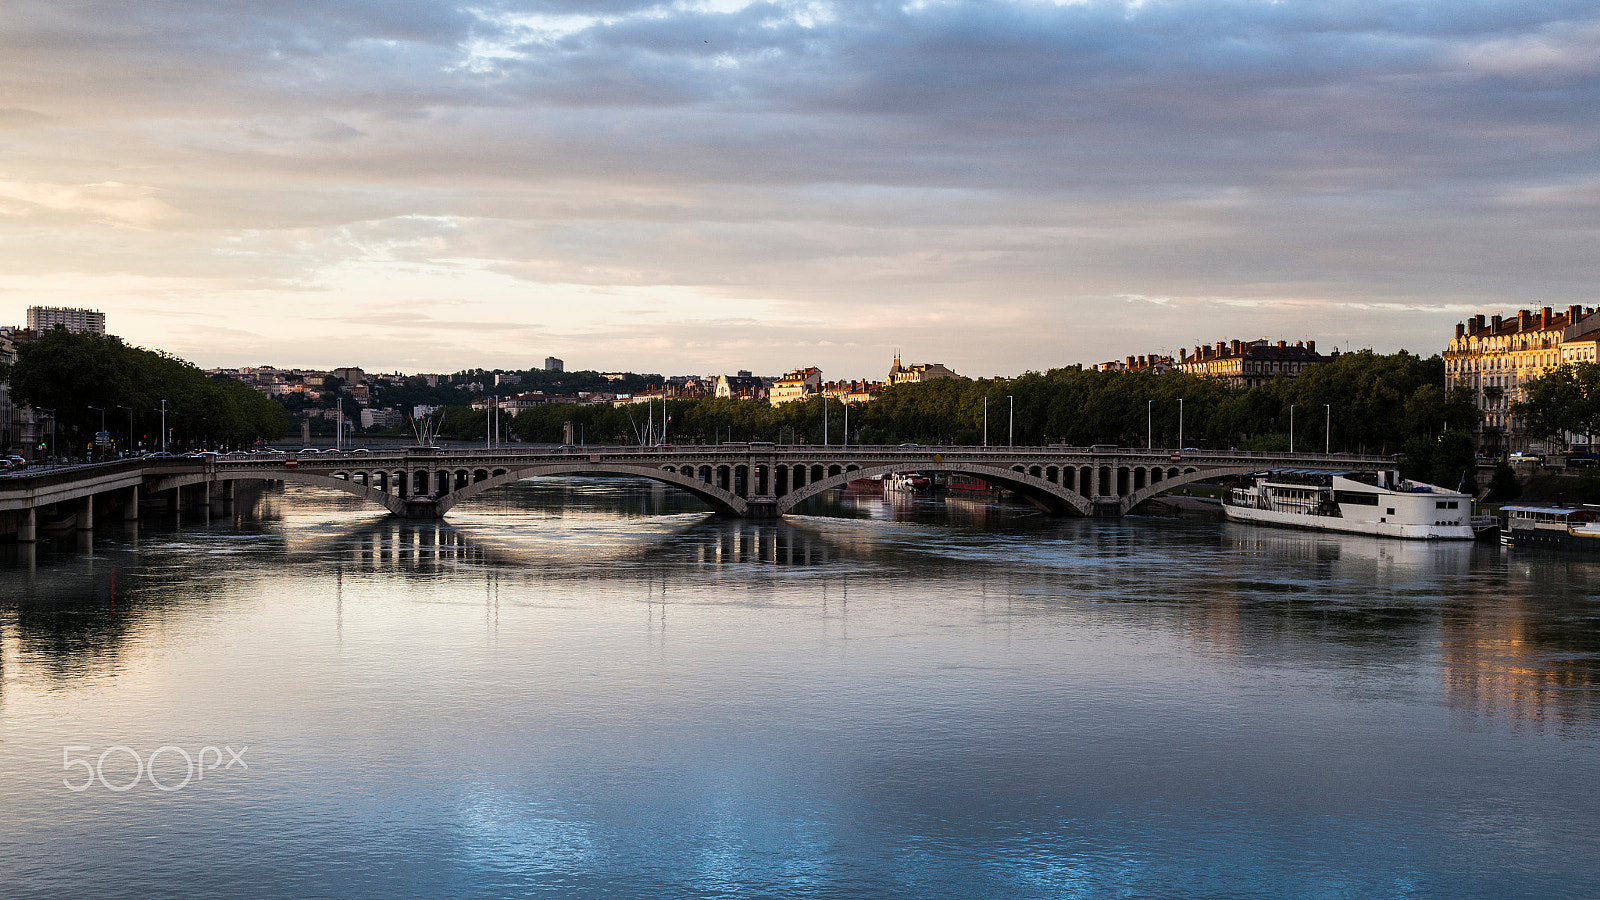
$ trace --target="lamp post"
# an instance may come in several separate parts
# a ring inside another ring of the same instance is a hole
[[[1153,449],[1153,399],[1147,399],[1147,450]]]
[[[982,443],[984,447],[988,447],[987,432],[988,419],[987,410],[988,396],[983,397],[983,432]]]
[[[101,423],[99,431],[96,436],[96,446],[98,450],[99,436],[100,433],[105,433],[105,407],[87,406],[87,409],[98,411],[101,413]]]
[[[1184,416],[1184,398],[1178,398],[1179,408],[1178,439],[1178,448],[1181,452],[1184,443],[1183,438]]]
[[[1297,404],[1291,404],[1290,413],[1289,441],[1290,445],[1289,451],[1292,455],[1294,451],[1294,415]]]
[[[134,444],[133,435],[133,409],[119,404],[114,408],[124,409],[128,411],[129,421],[127,443],[124,448],[124,455],[131,453]]]
[[[1014,396],[1008,395],[1009,406],[1008,423],[1008,449],[1014,449]]]
[[[160,409],[161,417],[161,448],[162,452],[168,452],[168,434],[166,424],[167,399],[160,400],[161,405]]]
[[[849,440],[849,434],[848,415],[849,405],[841,396],[841,403],[844,409],[844,429],[843,446],[847,448]]]
[[[51,458],[55,458],[55,428],[56,410],[52,409],[35,408],[40,412],[49,413],[51,422],[49,454]]]
[[[1330,404],[1324,403],[1325,413],[1325,455],[1331,455],[1331,408]]]

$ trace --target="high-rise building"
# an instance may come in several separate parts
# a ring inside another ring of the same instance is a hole
[[[552,357],[547,357],[544,362],[544,371],[560,372],[564,372],[564,361],[558,358]]]
[[[27,311],[27,326],[29,330],[39,333],[60,325],[73,332],[88,332],[102,335],[106,333],[105,316],[102,312],[88,309],[47,307],[29,307]]]

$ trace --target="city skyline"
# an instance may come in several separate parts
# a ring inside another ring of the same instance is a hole
[[[97,308],[124,339],[208,366],[351,366],[417,372],[530,367],[551,355],[578,369],[707,374],[815,365],[834,378],[878,377],[893,350],[979,378],[1179,349],[1221,338],[1316,339],[1323,348],[1442,351],[1453,323],[1476,313],[1593,302],[1600,179],[1593,109],[1600,80],[1600,10],[1577,2],[1266,4],[1236,2],[919,4],[896,8],[839,4],[368,5],[157,7],[86,3],[71,11],[31,0],[8,7],[0,61],[0,134],[8,151],[0,173],[0,288],[17,323],[29,305]]]

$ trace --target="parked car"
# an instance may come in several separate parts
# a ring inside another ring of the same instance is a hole
[[[145,455],[144,459],[170,459],[175,457],[170,452],[162,451],[157,451]]]

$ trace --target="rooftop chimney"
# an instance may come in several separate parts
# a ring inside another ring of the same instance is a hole
[[[1456,325],[1455,336],[1458,340],[1463,337],[1467,328],[1464,323],[1459,323]]]
[[[1498,314],[1490,316],[1490,321],[1491,333],[1499,333],[1503,320],[1502,316]]]
[[[1553,308],[1549,306],[1545,306],[1542,310],[1541,315],[1541,330],[1550,328],[1554,317],[1553,312]]]
[[[1308,340],[1305,345],[1307,350],[1312,354],[1316,353],[1314,340]]]
[[[1287,348],[1287,340],[1278,340],[1278,348]]]
[[[1528,330],[1531,325],[1532,315],[1529,310],[1518,310],[1518,324],[1519,330]]]
[[[1583,309],[1581,305],[1573,305],[1568,308],[1567,316],[1568,320],[1567,325],[1575,325],[1582,317],[1583,313]]]

